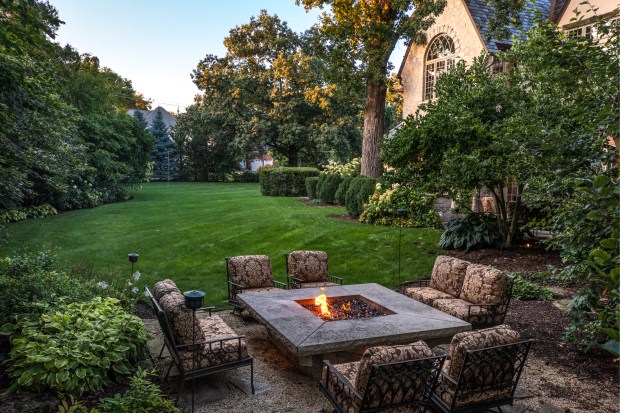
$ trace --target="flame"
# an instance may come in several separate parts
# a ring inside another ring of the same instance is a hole
[[[343,303],[342,306],[342,310],[345,312],[350,312],[351,310],[351,301],[346,302],[348,303]]]
[[[315,298],[315,305],[321,307],[321,314],[324,316],[331,316],[331,314],[328,307],[327,298],[325,294],[321,294]]]

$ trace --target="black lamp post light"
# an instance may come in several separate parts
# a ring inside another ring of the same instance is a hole
[[[137,261],[139,256],[139,254],[134,253],[130,253],[129,255],[128,253],[128,258],[131,264],[131,275],[135,274],[134,273],[134,265]]]
[[[195,322],[196,310],[203,306],[203,300],[206,294],[204,292],[196,290],[191,290],[183,293],[185,300],[185,306],[192,311],[192,401],[191,403],[192,407],[191,411],[194,412],[195,386],[195,358],[193,352],[196,352],[195,345]]]
[[[403,217],[404,217],[406,213],[405,209],[400,208],[395,212],[397,212],[397,216],[400,218],[399,223],[399,233],[398,254],[398,283],[400,286],[401,282],[401,249],[402,229]]]

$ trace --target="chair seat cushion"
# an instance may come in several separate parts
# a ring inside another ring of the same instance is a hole
[[[430,287],[410,287],[405,290],[405,294],[409,297],[413,299],[428,305],[433,306],[434,302],[439,299],[453,299],[454,297],[449,294]]]
[[[213,367],[218,365],[232,362],[242,360],[248,357],[247,347],[245,339],[235,339],[203,345],[201,349],[194,354],[194,369]],[[223,339],[238,336],[218,315],[201,318],[199,320],[203,334],[195,341]],[[192,351],[180,351],[179,354],[182,359],[182,366],[188,372],[192,371]]]
[[[336,283],[327,281],[324,281],[320,282],[305,282],[298,285],[302,288],[316,288],[325,287],[336,286],[341,285]]]
[[[446,256],[438,256],[435,262],[430,280],[429,287],[442,291],[452,296],[457,297],[461,294],[461,292],[466,274],[466,271],[470,264],[469,262],[457,258]]]
[[[507,289],[508,279],[504,272],[488,266],[476,264],[470,264],[467,268],[462,290],[459,298],[474,304],[499,304],[503,299]]]

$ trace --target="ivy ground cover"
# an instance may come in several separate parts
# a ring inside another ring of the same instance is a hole
[[[220,306],[226,298],[226,283],[225,256],[263,254],[271,257],[275,279],[285,282],[285,266],[284,253],[298,249],[321,249],[329,254],[330,274],[345,277],[345,283],[377,282],[390,288],[403,281],[429,276],[436,256],[441,251],[437,245],[441,231],[437,230],[402,228],[401,253],[401,274],[399,280],[398,263],[399,228],[365,225],[357,222],[336,219],[332,216],[347,214],[342,207],[316,207],[305,205],[299,198],[261,196],[258,184],[178,183],[168,184],[150,183],[135,191],[133,200],[89,209],[73,211],[41,219],[19,222],[11,225],[9,243],[0,248],[0,257],[45,249],[55,249],[60,264],[70,273],[90,272],[96,275],[131,272],[127,254],[133,252],[141,255],[134,268],[143,274],[139,282],[149,285],[163,278],[173,278],[181,290],[200,289],[207,293],[205,303]]]

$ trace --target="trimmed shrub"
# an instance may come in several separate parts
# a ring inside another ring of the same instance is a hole
[[[261,169],[259,181],[262,194],[268,196],[306,196],[305,179],[309,177],[314,177],[319,175],[319,170],[315,168],[299,167],[278,167],[280,168]]]
[[[326,179],[326,174],[324,173],[320,173],[319,177],[318,175],[317,185],[315,191],[315,198],[320,199],[319,194],[321,190],[321,188]]]
[[[360,215],[360,222],[369,223],[369,224],[390,226],[395,225],[401,225],[405,227],[426,228],[441,228],[441,222],[438,214],[434,209],[434,205],[435,197],[408,186],[398,186],[383,191],[380,183],[377,183],[373,194],[364,208],[364,212]],[[404,209],[405,213],[403,217],[397,215],[397,209]]]
[[[348,189],[353,178],[353,177],[346,176],[342,180],[337,189],[334,197],[335,199],[335,203],[338,205],[344,206],[345,204],[346,193]]]
[[[57,311],[42,314],[38,320],[32,321],[25,319],[21,320],[12,328],[11,341],[12,346],[7,372],[13,381],[7,392],[11,392],[21,388],[39,392],[47,390],[64,393],[79,397],[85,392],[96,393],[104,387],[123,380],[131,373],[131,366],[143,357],[148,334],[141,320],[123,310],[116,299],[98,297],[90,301],[59,306]]]
[[[335,204],[335,194],[339,186],[343,179],[338,175],[332,174],[325,174],[318,178],[324,177],[323,181],[319,188],[317,185],[317,196],[323,203],[330,204]]]
[[[317,197],[316,195],[316,191],[319,178],[320,177],[309,177],[305,179],[305,184],[307,196],[311,199],[315,199]]]
[[[466,251],[488,247],[501,248],[502,244],[502,238],[495,218],[484,214],[471,214],[463,219],[455,219],[448,222],[440,239],[439,246],[444,249],[463,249]]]
[[[370,196],[373,195],[377,181],[371,178],[361,176],[353,178],[345,195],[345,206],[349,214],[353,217],[358,217],[363,212],[364,204],[368,203]]]

